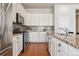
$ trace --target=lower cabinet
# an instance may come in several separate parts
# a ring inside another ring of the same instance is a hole
[[[58,39],[54,37],[50,36],[49,37],[49,52],[51,56],[79,56],[79,49],[76,48]]]
[[[54,37],[50,36],[49,37],[49,52],[51,56],[79,56],[79,49],[72,46]]]
[[[13,56],[15,56],[19,55],[23,48],[23,38],[22,34],[16,34],[15,36],[14,34],[13,41]]]
[[[60,56],[66,56],[67,54],[67,44],[66,43],[62,41],[57,39],[56,42],[57,40],[57,55]]]
[[[51,56],[66,56],[67,54],[67,44],[61,41],[54,37],[49,37],[49,52]]]

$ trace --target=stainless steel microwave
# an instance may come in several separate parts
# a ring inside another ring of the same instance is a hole
[[[24,22],[24,18],[20,13],[16,13],[16,23],[23,24]]]

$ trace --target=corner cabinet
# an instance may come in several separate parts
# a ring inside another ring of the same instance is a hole
[[[15,34],[13,37],[13,56],[18,56],[21,52],[23,48],[23,35],[21,34]]]

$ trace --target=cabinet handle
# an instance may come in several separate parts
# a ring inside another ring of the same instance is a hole
[[[19,38],[18,36],[17,39]]]
[[[58,45],[59,46],[61,46],[60,42]]]
[[[57,51],[60,52],[60,50]]]

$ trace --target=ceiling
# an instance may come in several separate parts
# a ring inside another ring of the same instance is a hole
[[[23,8],[53,8],[53,4],[51,3],[23,3],[21,4],[25,7]]]

